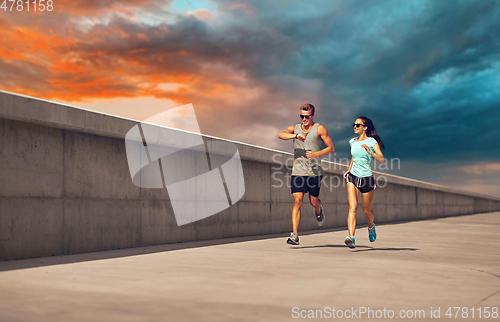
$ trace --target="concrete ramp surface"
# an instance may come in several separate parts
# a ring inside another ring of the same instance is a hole
[[[301,233],[300,246],[287,246],[285,234],[234,238],[64,256],[0,262],[0,321],[261,321],[292,321],[318,318],[343,320],[349,319],[363,321],[379,320],[384,321],[403,318],[422,321],[451,320],[497,321],[500,304],[500,212],[488,213],[377,226],[378,238],[375,243],[369,243],[366,226],[356,230],[357,246],[353,251],[344,246],[345,228]]]

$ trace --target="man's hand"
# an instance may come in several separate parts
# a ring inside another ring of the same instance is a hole
[[[297,139],[298,139],[303,142],[305,141],[306,137],[306,135],[304,134],[299,134],[297,135]]]
[[[317,153],[312,151],[306,151],[306,155],[308,159],[313,159],[317,157]]]

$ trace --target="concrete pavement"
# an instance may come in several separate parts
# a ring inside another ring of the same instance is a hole
[[[451,309],[452,319],[445,315],[449,307],[460,307],[467,312],[467,320],[499,321],[500,317],[493,318],[491,307],[500,307],[500,212],[377,226],[378,240],[369,244],[366,227],[358,229],[356,235],[357,248],[351,250],[343,246],[346,229],[318,230],[300,234],[301,246],[290,246],[285,243],[286,235],[278,235],[228,239],[167,245],[56,257],[0,262],[0,321],[255,321],[295,321],[307,317],[326,318],[333,314],[345,316],[354,312],[360,321],[388,320],[391,309],[396,319],[401,313],[422,321],[433,320],[430,308],[444,320],[461,320],[462,310],[455,319],[456,309]],[[372,315],[386,314],[386,318],[359,316],[363,308],[373,310]],[[486,311],[490,311],[490,318],[483,318]],[[483,315],[480,320],[478,307]]]

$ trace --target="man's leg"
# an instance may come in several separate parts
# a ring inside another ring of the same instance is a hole
[[[322,211],[322,204],[319,198],[321,183],[322,176],[317,177],[308,177],[307,182],[309,193],[309,200],[311,205],[315,208],[315,212],[316,218],[318,222],[318,226],[323,226],[325,216]]]
[[[302,192],[296,192],[292,194],[294,201],[292,211],[292,225],[293,231],[294,233],[298,233],[298,229],[300,221],[301,216],[301,212],[300,209],[303,202],[304,193]]]
[[[309,195],[309,199],[310,203],[315,209],[315,214],[318,215],[321,213],[321,199],[320,201],[319,197],[320,196],[316,197]]]

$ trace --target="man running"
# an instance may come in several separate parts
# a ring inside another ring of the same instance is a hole
[[[305,104],[300,107],[300,116],[302,120],[302,124],[293,125],[284,130],[279,133],[278,138],[285,140],[294,139],[294,158],[291,181],[291,191],[294,201],[292,212],[292,225],[293,231],[287,241],[288,244],[299,245],[298,229],[301,216],[301,207],[305,193],[309,192],[309,199],[310,203],[314,208],[319,227],[323,225],[325,218],[319,195],[322,177],[324,172],[321,166],[320,157],[330,154],[334,151],[334,146],[326,128],[318,123],[314,123],[314,119],[315,107],[311,104]],[[323,142],[326,144],[326,148],[320,150]]]

